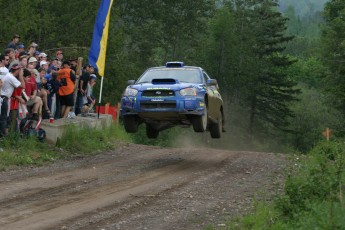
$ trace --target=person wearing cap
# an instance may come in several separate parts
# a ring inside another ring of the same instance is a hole
[[[49,66],[47,72],[49,74],[51,74],[52,70],[58,71],[60,69],[58,68],[57,67],[58,63],[57,65],[58,60],[55,58],[53,59],[51,59],[49,63]]]
[[[9,73],[4,76],[1,77],[2,83],[1,93],[2,103],[0,117],[0,136],[6,136],[8,133],[8,125],[9,100],[15,89],[19,87],[24,88],[25,88],[25,83],[23,77],[23,72],[22,68],[19,64],[15,63],[16,64],[11,65],[9,72]]]
[[[40,68],[42,68],[46,70],[47,71],[49,67],[49,62],[48,62],[44,60],[40,61]]]
[[[62,62],[63,58],[63,54],[62,50],[58,50],[56,53],[56,59],[57,59]]]
[[[83,112],[90,112],[95,104],[95,98],[93,95],[93,88],[96,83],[96,79],[97,79],[96,75],[92,73],[89,78],[86,90],[85,89],[85,94],[83,98]],[[87,107],[87,111],[85,111],[86,109]]]
[[[19,56],[19,58],[23,56],[29,57],[29,54],[25,51],[21,51],[19,54],[18,58]]]
[[[36,50],[34,54],[34,56],[36,59],[37,60],[36,69],[40,68],[40,57],[39,59],[40,52]]]
[[[49,64],[47,60],[47,54],[43,52],[41,53],[40,53],[38,57],[40,59],[38,59],[40,63],[41,66],[41,62],[44,61],[48,63]]]
[[[14,34],[12,38],[12,40],[7,46],[7,48],[11,48],[15,50],[17,50],[17,45],[19,41],[20,37],[18,34]]]
[[[47,54],[43,52],[42,51],[39,55],[40,60],[47,60]]]
[[[32,42],[29,47],[27,52],[30,57],[34,56],[38,45],[36,43]]]
[[[15,59],[19,59],[21,52],[24,52],[22,51],[26,52],[24,51],[25,46],[23,44],[19,44],[17,47],[16,54],[15,55]]]
[[[36,58],[35,57],[31,57],[28,59],[28,63],[27,67],[30,71],[30,72],[34,74],[36,78],[36,83],[38,84],[38,88],[40,83],[40,78],[38,70],[36,68],[38,62]]]
[[[59,70],[57,79],[60,83],[60,87],[58,92],[59,94],[61,109],[61,118],[67,118],[68,114],[73,106],[74,106],[74,90],[76,77],[70,67],[70,62],[68,61],[64,61],[62,65],[62,69]]]
[[[83,67],[83,71],[78,83],[78,90],[76,102],[75,113],[77,115],[81,113],[82,108],[84,104],[83,99],[85,95],[85,91],[86,91],[90,75],[91,74],[94,72],[94,68],[89,64],[85,64]]]

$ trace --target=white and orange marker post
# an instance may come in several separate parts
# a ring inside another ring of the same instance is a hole
[[[322,133],[322,134],[326,139],[328,142],[330,140],[330,136],[332,136],[332,134],[333,134],[331,129],[330,128],[326,128]]]

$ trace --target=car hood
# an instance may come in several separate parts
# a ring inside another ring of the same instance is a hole
[[[195,87],[200,85],[198,84],[188,83],[182,82],[178,82],[180,83],[172,84],[157,84],[147,83],[137,84],[129,86],[131,88],[137,89],[139,91],[149,90],[158,89],[177,90],[190,87]]]

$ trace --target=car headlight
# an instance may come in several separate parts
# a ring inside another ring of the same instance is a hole
[[[126,88],[125,93],[124,91],[124,96],[136,96],[138,94],[138,90],[131,88]]]
[[[196,89],[194,88],[187,88],[180,90],[180,94],[183,96],[196,96],[197,94]]]

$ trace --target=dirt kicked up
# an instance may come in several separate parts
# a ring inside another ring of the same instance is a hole
[[[248,212],[252,208],[254,196],[259,199],[268,197],[276,190],[283,178],[283,171],[286,160],[284,155],[269,153],[247,152],[235,152],[211,149],[189,149],[163,148],[130,144],[123,146],[113,151],[90,157],[82,157],[67,161],[61,161],[49,166],[17,169],[0,173],[0,229],[144,229],[201,229],[212,224],[216,227],[223,226],[229,218]]]

